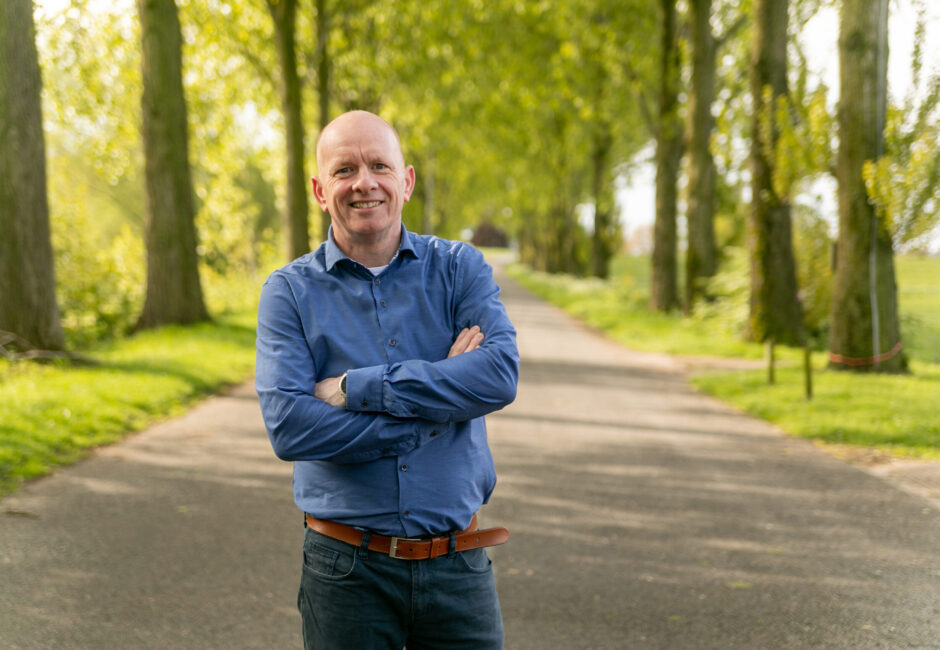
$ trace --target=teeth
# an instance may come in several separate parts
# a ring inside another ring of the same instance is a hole
[[[380,205],[381,201],[368,201],[366,202],[352,202],[352,206],[356,208],[372,208]]]

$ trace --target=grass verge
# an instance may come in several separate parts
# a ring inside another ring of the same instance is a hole
[[[826,370],[826,353],[814,353],[814,399],[805,399],[800,350],[778,348],[779,365],[775,385],[768,385],[765,369],[700,373],[691,379],[696,388],[797,435],[827,443],[878,449],[895,456],[940,459],[940,420],[937,416],[937,397],[940,393],[940,285],[929,278],[940,278],[940,259],[900,257],[897,266],[902,329],[911,363],[911,374],[901,376],[850,373]],[[731,313],[719,318],[685,317],[652,313],[645,307],[648,293],[648,260],[644,258],[616,259],[610,281],[589,280],[538,273],[516,264],[507,268],[508,273],[526,287],[629,348],[680,355],[759,359],[764,353],[763,346],[740,341],[741,313]]]
[[[254,369],[254,311],[220,316],[215,322],[186,327],[168,327],[145,332],[82,352],[94,365],[15,363],[0,361],[0,496],[9,493],[25,480],[48,474],[53,468],[83,458],[91,448],[110,443],[161,419],[180,413],[196,399],[246,379]]]

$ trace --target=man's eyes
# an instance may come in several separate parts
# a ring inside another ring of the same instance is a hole
[[[354,168],[350,166],[345,166],[337,169],[333,173],[334,176],[344,176],[349,175],[355,172]],[[380,162],[372,164],[372,168],[378,171],[388,171],[392,169],[389,165]]]

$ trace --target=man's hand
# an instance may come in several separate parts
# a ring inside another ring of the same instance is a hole
[[[484,339],[484,335],[478,326],[475,325],[471,328],[465,328],[458,334],[446,358],[450,358],[477,349]]]
[[[340,383],[343,375],[340,376],[327,378],[315,384],[314,396],[319,399],[324,401],[333,406],[342,407],[346,407],[346,398],[340,391]]]
[[[346,408],[346,398],[340,391],[340,383],[343,376],[338,376],[325,379],[315,384],[314,397],[334,406]],[[478,349],[485,336],[477,325],[470,328],[464,328],[458,335],[451,347],[447,356],[449,358]]]

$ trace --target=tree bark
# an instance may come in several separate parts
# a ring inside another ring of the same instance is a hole
[[[283,116],[285,121],[285,135],[287,162],[287,205],[285,234],[288,258],[293,259],[310,252],[307,186],[309,181],[304,171],[305,153],[302,113],[301,85],[298,73],[295,38],[297,0],[268,0],[268,5],[275,27],[275,37],[281,72],[280,90]]]
[[[595,129],[592,156],[592,191],[594,202],[594,224],[592,236],[592,253],[589,271],[593,275],[600,278],[607,278],[609,274],[609,263],[614,251],[614,233],[617,229],[613,221],[613,199],[610,178],[610,156],[613,140],[609,123],[602,121]]]
[[[316,11],[317,39],[316,52],[319,114],[319,120],[321,132],[331,120],[329,108],[330,100],[330,77],[331,65],[329,53],[330,14],[327,5],[327,0],[316,0]],[[322,211],[320,222],[320,236],[322,240],[326,240],[330,222],[330,215]]]
[[[682,153],[682,126],[679,110],[678,88],[679,80],[679,54],[675,0],[660,0],[660,45],[659,64],[660,80],[656,137],[656,196],[650,304],[650,308],[657,311],[668,311],[678,307],[677,268],[677,183]]]
[[[714,118],[711,111],[715,89],[715,41],[710,24],[711,0],[690,0],[692,31],[692,59],[691,89],[688,108],[688,128],[689,138],[688,181],[689,185],[687,215],[688,231],[688,243],[686,257],[684,306],[687,313],[692,311],[695,301],[703,294],[705,282],[718,270],[714,231],[715,177],[715,165],[710,149],[710,141],[714,126]]]
[[[773,162],[779,134],[775,119],[777,99],[787,95],[787,67],[786,60],[788,17],[788,0],[754,0],[754,33],[750,77],[753,111],[750,165],[752,194],[748,228],[751,263],[749,334],[753,340],[764,341],[770,340],[787,345],[801,345],[804,339],[801,307],[798,298],[792,239],[789,197],[778,192],[773,183]]]
[[[170,324],[188,324],[208,319],[199,278],[194,203],[188,156],[187,116],[182,79],[182,60],[180,23],[174,0],[138,0],[142,45],[142,134],[145,157],[145,174],[147,201],[146,233],[147,263],[147,287],[144,307],[137,324],[138,329]]]
[[[54,264],[50,233],[44,141],[41,106],[41,77],[36,46],[32,0],[4,0],[0,5],[0,329],[13,333],[35,348],[50,350],[64,350],[64,339],[56,300]]]
[[[830,366],[838,369],[893,372],[905,371],[907,362],[899,347],[901,341],[891,235],[883,219],[879,219],[866,191],[861,169],[866,161],[875,161],[882,155],[885,123],[887,55],[887,0],[844,0],[841,11],[839,45],[840,69],[840,98],[838,110],[839,140],[836,168],[838,187],[839,232],[836,247],[836,264],[830,325]]]

